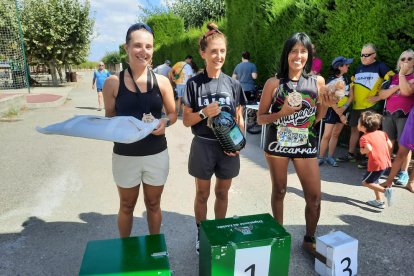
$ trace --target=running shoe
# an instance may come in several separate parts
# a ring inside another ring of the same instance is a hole
[[[369,200],[371,201],[367,201],[366,203],[371,206],[381,209],[384,209],[385,207],[385,203],[381,201],[375,200]]]
[[[356,156],[353,154],[348,152],[348,153],[342,156],[337,158],[336,161],[339,162],[356,162]]]
[[[329,155],[326,159],[326,162],[330,165],[334,167],[338,167],[338,165],[334,158],[330,156]]]
[[[318,157],[318,162],[319,166],[323,165],[325,162],[325,157]]]
[[[408,172],[405,171],[401,171],[397,174],[398,180],[395,181],[395,185],[402,187],[405,187],[408,183],[409,177]]]
[[[307,252],[314,257],[315,257],[316,251],[316,241],[314,236],[304,236],[304,239],[302,245],[303,249]]]
[[[394,190],[391,188],[386,188],[384,193],[384,197],[385,196],[387,200],[387,204],[388,206],[392,206],[394,198]]]
[[[367,164],[369,162],[366,160],[361,161],[360,163],[358,163],[357,167],[360,169],[366,169],[367,168]]]

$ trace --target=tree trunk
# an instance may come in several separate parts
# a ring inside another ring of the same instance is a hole
[[[56,72],[56,68],[55,63],[54,61],[49,61],[48,66],[49,64],[49,68],[51,72],[52,80],[52,85],[54,86],[58,86],[58,84],[59,86]]]
[[[63,83],[62,72],[62,67],[61,66],[57,66],[56,68],[57,70],[58,76],[59,74],[60,83]]]

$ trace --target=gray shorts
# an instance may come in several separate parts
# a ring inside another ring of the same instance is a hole
[[[239,155],[235,156],[229,156],[225,154],[218,141],[202,138],[195,136],[192,142],[190,152],[188,166],[189,174],[197,178],[205,180],[210,180],[213,174],[220,179],[231,179],[235,177],[239,174],[240,166],[240,160]]]
[[[117,186],[124,188],[130,188],[135,187],[141,184],[141,182],[153,186],[161,186],[165,184],[169,171],[169,158],[168,151],[167,149],[159,153],[153,155],[143,156],[126,156],[113,153],[112,156],[112,169],[114,180]]]
[[[387,134],[390,140],[394,140],[399,141],[405,125],[407,118],[394,118],[393,116],[385,115],[384,114],[382,121],[382,127],[383,131]]]
[[[363,112],[368,111],[376,112],[374,108],[372,107],[370,108],[357,110],[351,109],[349,119],[349,125],[352,127],[357,127],[360,116]]]

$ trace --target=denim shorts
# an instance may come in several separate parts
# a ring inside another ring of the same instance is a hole
[[[184,96],[185,88],[186,90],[186,85],[184,84],[177,84],[176,87],[177,96],[181,98],[182,97]]]

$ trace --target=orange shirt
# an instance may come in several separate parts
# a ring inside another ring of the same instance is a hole
[[[391,161],[388,143],[389,138],[385,132],[378,130],[377,131],[366,133],[360,138],[360,147],[363,148],[366,144],[370,144],[372,147],[372,151],[368,155],[368,163],[367,170],[368,172],[383,170],[391,166]]]

